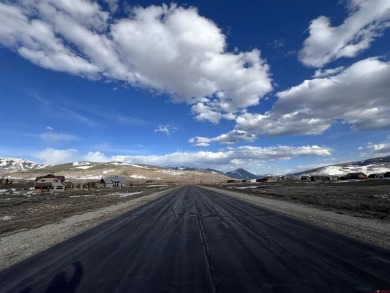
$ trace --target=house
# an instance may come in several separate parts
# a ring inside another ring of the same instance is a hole
[[[264,177],[263,180],[262,178],[263,182],[275,182],[276,180],[276,178],[271,176],[266,176],[268,177]]]
[[[348,173],[346,176],[346,178],[347,180],[356,179],[362,180],[367,179],[367,175],[366,175],[362,172],[356,172],[354,173]]]
[[[314,175],[310,176],[310,181],[314,182],[317,181],[321,181],[321,176],[317,175]]]
[[[329,176],[324,176],[323,179],[323,181],[330,181],[330,182],[334,181],[338,181],[340,180],[339,176],[331,175],[327,175]]]
[[[384,174],[371,174],[367,177],[370,179],[380,179],[384,178]]]
[[[115,177],[107,177],[103,178],[100,180],[100,184],[102,184],[104,188],[114,188],[123,187],[123,185],[125,185],[127,180],[123,177],[113,176]]]
[[[34,184],[35,190],[36,192],[49,191],[51,190],[63,192],[66,188],[66,184],[64,182],[66,177],[62,176],[56,176],[53,174],[49,174],[45,176],[39,176],[35,178]]]

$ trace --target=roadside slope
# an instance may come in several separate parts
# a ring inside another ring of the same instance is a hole
[[[75,236],[104,222],[119,216],[124,213],[139,207],[149,202],[159,198],[175,189],[170,189],[133,199],[97,210],[71,216],[58,223],[45,225],[38,228],[19,232],[6,236],[0,237],[0,270],[1,270],[23,260],[63,241]]]

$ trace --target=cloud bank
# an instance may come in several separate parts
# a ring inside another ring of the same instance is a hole
[[[62,150],[49,148],[34,154],[43,164],[55,164],[83,160],[97,162],[113,162],[111,161],[139,164],[144,164],[160,166],[168,166],[168,165],[204,168],[214,168],[222,170],[231,170],[240,167],[244,165],[248,168],[257,168],[269,162],[291,159],[295,157],[320,156],[327,156],[331,155],[332,149],[315,145],[294,147],[288,146],[264,147],[245,146],[234,148],[228,148],[213,152],[211,151],[185,152],[177,152],[160,155],[136,155],[132,156],[120,155],[108,156],[99,151],[91,151],[84,155],[73,149]]]
[[[193,106],[192,110],[197,120],[206,120],[216,123],[221,119],[248,107],[258,104],[261,97],[273,89],[269,75],[269,66],[261,59],[259,50],[255,49],[248,52],[226,52],[226,37],[214,22],[199,15],[196,7],[184,8],[173,4],[169,6],[134,7],[127,18],[115,19],[95,1],[63,0],[18,0],[0,2],[0,18],[2,22],[0,29],[0,44],[13,50],[36,65],[53,70],[61,71],[91,79],[108,79],[121,81],[159,93],[169,94],[174,102],[185,102]],[[106,0],[106,5],[112,13],[118,9],[118,1]]]

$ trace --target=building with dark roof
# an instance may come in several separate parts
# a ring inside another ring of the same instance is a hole
[[[106,188],[112,188],[123,187],[126,183],[127,180],[123,177],[113,176],[115,177],[105,177],[101,179],[100,183]]]

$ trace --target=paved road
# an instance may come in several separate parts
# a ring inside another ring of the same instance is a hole
[[[193,186],[185,186],[161,198],[56,246],[0,273],[0,292],[235,292],[374,292],[378,289],[390,290],[390,251],[294,220],[217,193]]]

